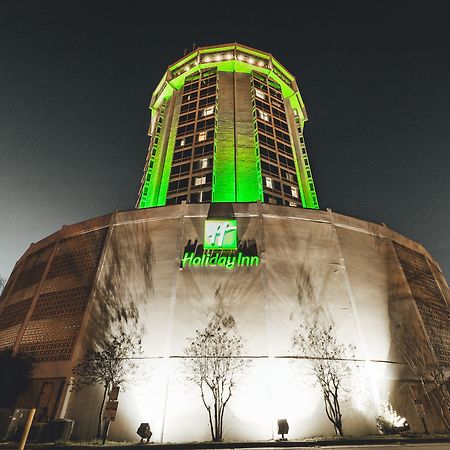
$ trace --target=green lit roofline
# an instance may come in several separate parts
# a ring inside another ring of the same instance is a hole
[[[184,84],[185,78],[200,69],[204,70],[209,68],[216,67],[218,71],[231,72],[250,73],[255,70],[265,74],[281,85],[283,96],[289,100],[292,107],[297,113],[302,122],[307,121],[307,114],[304,104],[293,75],[270,54],[235,43],[216,46],[199,48],[184,57],[169,67],[153,94],[150,105],[151,111],[156,111],[162,103],[170,98],[175,90],[180,89]],[[153,113],[152,117],[157,116]]]

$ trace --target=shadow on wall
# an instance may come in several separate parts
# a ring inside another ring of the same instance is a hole
[[[94,346],[101,346],[105,340],[109,340],[118,332],[123,330],[136,331],[143,335],[144,327],[140,320],[140,313],[137,306],[145,308],[146,300],[154,291],[154,283],[152,269],[154,262],[154,254],[150,234],[144,232],[134,231],[134,227],[122,227],[116,226],[113,231],[102,268],[94,298],[94,307],[91,318],[91,324],[87,338],[88,342]],[[140,224],[135,227],[139,228]]]
[[[402,270],[397,263],[394,248],[391,256],[385,257],[389,275],[389,312],[391,339],[390,360],[400,362],[393,377],[399,380],[392,385],[389,401],[401,416],[405,417],[412,430],[416,432],[450,432],[450,413],[445,406],[445,394],[437,386],[436,381],[440,376],[442,369],[435,357],[433,347],[425,335],[420,315],[418,311],[408,283]],[[421,408],[423,404],[423,416],[418,414]],[[432,333],[433,329],[427,329],[427,333]],[[417,408],[414,403],[420,403]]]
[[[154,253],[150,235],[143,230],[134,230],[144,225],[138,223],[135,227],[115,226],[112,232],[94,295],[94,299],[80,357],[84,356],[90,350],[101,351],[116,338],[123,336],[129,336],[139,342],[146,331],[141,317],[146,308],[147,300],[154,290],[154,283],[152,270],[154,262]],[[101,409],[103,387],[94,385],[86,387],[72,396],[68,411],[68,417],[73,412],[76,420],[73,437],[85,439],[94,438],[97,431],[97,424],[94,418]],[[138,384],[144,381],[149,375],[146,360],[137,360],[138,370],[133,376],[133,384]],[[121,393],[127,389],[126,382],[121,388]],[[80,411],[87,411],[91,414],[80,414]],[[128,423],[123,425],[128,428]],[[135,427],[134,423],[130,426]]]

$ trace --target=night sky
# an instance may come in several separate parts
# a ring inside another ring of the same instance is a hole
[[[321,208],[381,223],[423,244],[439,263],[450,281],[450,37],[446,2],[380,1],[347,1],[245,2],[174,2],[24,1],[0,1],[0,275],[9,276],[15,262],[33,241],[38,241],[63,226],[118,210],[134,208],[147,150],[150,96],[168,65],[183,56],[184,49],[191,50],[194,43],[199,46],[236,42],[270,52],[296,76],[310,118],[305,128],[305,138]]]

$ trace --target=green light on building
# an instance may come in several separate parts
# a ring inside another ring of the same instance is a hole
[[[161,206],[180,203],[251,202],[261,201],[287,206],[319,209],[318,201],[303,137],[303,127],[307,117],[306,110],[294,77],[270,54],[238,44],[227,44],[221,46],[198,48],[169,67],[154,93],[150,105],[152,120],[149,131],[151,141],[136,208]]]

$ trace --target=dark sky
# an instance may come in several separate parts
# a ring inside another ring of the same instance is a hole
[[[0,1],[0,274],[8,276],[14,264],[31,242],[39,240],[63,226],[113,211],[134,208],[148,144],[149,99],[168,65],[183,55],[183,49],[235,41],[273,53],[296,77],[309,114],[305,137],[321,207],[386,225],[426,246],[450,278],[450,37],[446,2],[380,1],[360,1],[230,2],[179,2],[131,1],[122,3],[94,1],[14,1]]]

